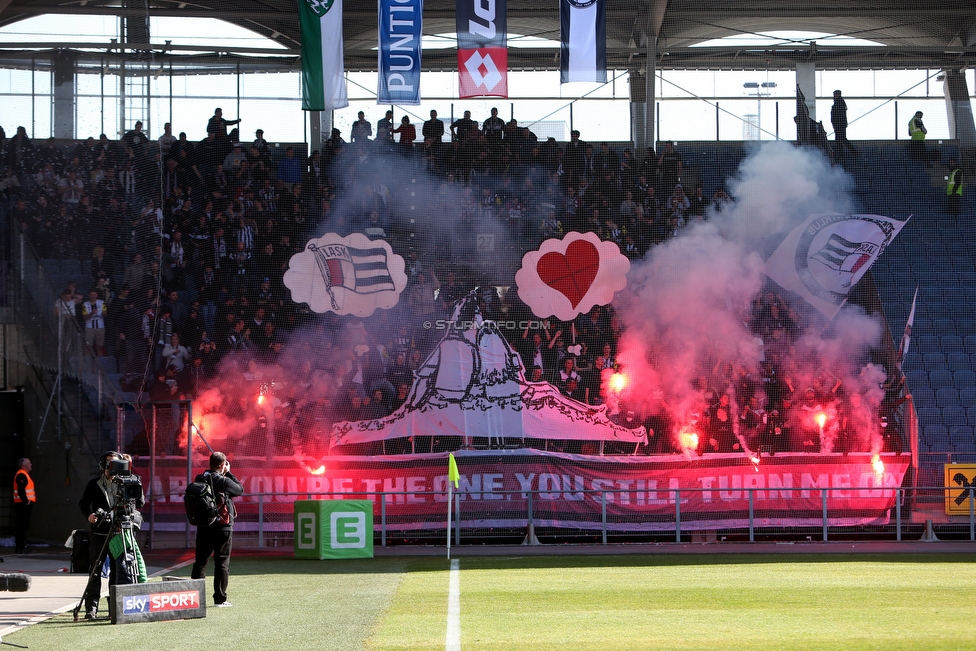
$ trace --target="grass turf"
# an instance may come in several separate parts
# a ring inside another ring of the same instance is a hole
[[[461,648],[484,651],[521,648],[591,650],[853,649],[975,649],[976,602],[970,597],[976,582],[976,555],[924,555],[912,556],[633,556],[461,559]],[[337,562],[321,562],[241,557],[233,560],[229,595],[234,608],[208,610],[207,619],[120,626],[71,622],[68,614],[8,636],[6,640],[38,649],[187,649],[210,643],[222,649],[428,650],[444,648],[448,591],[448,562],[442,558],[379,559]]]

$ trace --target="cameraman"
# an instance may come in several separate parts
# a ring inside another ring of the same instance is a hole
[[[230,464],[225,454],[218,452],[213,452],[210,457],[210,470],[195,477],[197,482],[212,482],[218,509],[218,517],[211,525],[198,527],[196,537],[196,554],[191,575],[193,579],[205,578],[205,569],[212,553],[214,560],[214,602],[217,607],[230,607],[231,603],[227,601],[227,591],[229,575],[229,563],[232,545],[233,524],[236,513],[232,498],[243,494],[243,487],[239,480],[230,472]]]
[[[89,481],[79,503],[79,508],[90,524],[90,579],[84,595],[86,612],[85,619],[93,621],[96,617],[101,588],[101,568],[109,552],[106,541],[112,532],[112,517],[116,504],[116,487],[112,484],[111,465],[113,461],[126,459],[123,455],[114,451],[109,451],[99,457],[99,467],[102,471],[100,475]],[[115,563],[110,563],[109,585],[117,583],[117,571]],[[146,502],[141,494],[135,502],[135,508],[141,508]]]

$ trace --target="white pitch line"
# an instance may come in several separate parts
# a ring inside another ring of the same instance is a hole
[[[449,578],[449,590],[447,620],[446,645],[446,651],[461,651],[460,634],[460,600],[459,559],[451,559]]]

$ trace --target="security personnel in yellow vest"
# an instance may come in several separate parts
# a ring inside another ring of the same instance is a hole
[[[910,144],[910,151],[913,158],[920,160],[925,157],[925,152],[924,141],[926,137],[927,131],[922,121],[922,111],[916,111],[908,126],[908,130],[911,141]]]
[[[33,506],[36,501],[34,484],[29,474],[32,468],[31,461],[27,458],[21,458],[18,463],[18,469],[15,475],[13,485],[14,519],[16,553],[26,553],[27,532],[29,527]]]
[[[963,172],[954,159],[951,159],[949,163],[949,174],[946,178],[947,182],[946,190],[947,198],[947,210],[950,215],[955,218],[957,222],[960,214],[960,208],[963,189]]]

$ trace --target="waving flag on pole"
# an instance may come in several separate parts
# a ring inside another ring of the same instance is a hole
[[[827,213],[812,215],[789,234],[765,264],[765,274],[783,288],[797,293],[829,319],[835,316],[846,301],[850,291],[884,251],[908,221],[876,215],[858,215]]]
[[[914,294],[910,312],[900,344],[897,356],[897,367],[901,369],[904,358],[908,353],[915,314],[918,291],[918,285]]]
[[[448,493],[447,532],[447,558],[450,559],[451,539],[452,505],[453,499],[453,489],[459,487],[459,471],[453,453],[449,453],[448,484]]]
[[[508,97],[507,76],[507,13],[506,0],[457,0],[456,11],[456,23],[459,76],[459,98],[484,96]]]
[[[342,0],[299,0],[299,9],[302,73],[302,109],[308,111],[321,111],[347,107],[348,103],[344,71],[342,21]]]
[[[449,465],[448,478],[449,482],[452,482],[455,488],[459,488],[459,472],[457,464],[453,453],[449,453]]]
[[[606,83],[607,79],[606,37],[606,0],[560,0],[561,46],[560,69],[560,83],[582,81]]]

